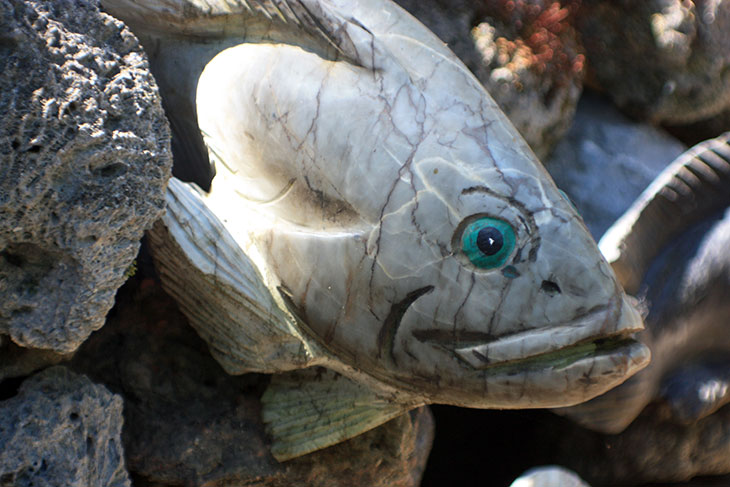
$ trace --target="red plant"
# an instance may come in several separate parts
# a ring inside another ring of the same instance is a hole
[[[544,0],[482,0],[485,8],[484,14],[501,21],[514,30],[514,39],[501,38],[497,39],[497,45],[500,51],[511,58],[517,55],[527,59],[529,66],[539,74],[549,71],[559,79],[563,73],[567,80],[583,70],[585,61],[584,55],[577,52],[576,34],[572,26],[572,22],[581,0],[548,1]]]

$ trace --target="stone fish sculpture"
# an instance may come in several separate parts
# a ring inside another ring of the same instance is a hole
[[[730,316],[730,197],[730,132],[690,148],[668,166],[602,237],[599,246],[608,259],[627,292],[641,296],[648,308],[646,329],[639,337],[652,351],[653,363],[620,386],[586,403],[556,411],[592,429],[606,433],[618,433],[624,430],[651,401],[659,400],[667,404],[671,418],[678,423],[692,423],[712,413],[730,401],[730,334],[727,327]]]
[[[648,349],[630,337],[644,325],[578,216],[489,95],[461,63],[431,32],[390,1],[320,1],[104,0],[105,9],[128,23],[147,48],[175,132],[188,146],[181,157],[214,162],[217,174],[208,193],[174,179],[169,186],[167,215],[150,236],[163,283],[229,373],[294,371],[274,376],[262,400],[264,420],[269,424],[274,456],[281,461],[345,440],[421,404],[440,403],[479,408],[519,408],[569,405],[581,402],[617,385],[649,362]]]

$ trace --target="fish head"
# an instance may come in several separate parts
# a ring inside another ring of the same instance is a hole
[[[468,71],[436,46],[420,52],[428,38],[411,49],[380,49],[381,65],[376,71],[328,59],[292,46],[242,45],[221,52],[205,68],[198,85],[197,120],[218,170],[211,194],[224,193],[222,206],[229,226],[238,225],[247,236],[269,289],[281,298],[306,335],[343,364],[426,402],[482,408],[559,407],[587,400],[622,382],[649,362],[649,350],[629,336],[643,327],[641,318],[624,293],[579,216],[499,108]],[[384,41],[401,43],[402,37],[383,35]],[[403,53],[403,58],[387,57],[385,52]]]
[[[552,404],[582,402],[618,384],[649,363],[649,351],[630,336],[643,328],[642,319],[621,288],[575,209],[558,189],[527,148],[517,145],[515,149],[503,151],[496,164],[469,164],[440,157],[424,158],[414,163],[410,185],[419,188],[412,202],[384,216],[377,231],[380,244],[376,259],[379,272],[373,281],[388,281],[401,288],[402,301],[394,301],[379,333],[378,355],[391,371],[400,369],[402,380],[435,390],[436,402],[475,407],[545,407]]]
[[[649,349],[632,337],[643,328],[644,321],[618,282],[577,212],[521,139],[510,139],[493,127],[486,129],[493,150],[487,152],[458,137],[446,148],[438,134],[424,139],[409,165],[372,200],[384,201],[375,223],[325,230],[300,225],[276,224],[263,242],[271,269],[288,306],[310,336],[346,364],[398,389],[405,390],[427,402],[479,408],[556,407],[584,402],[618,385],[649,363]],[[286,214],[307,202],[290,202]],[[464,150],[454,151],[463,142]]]

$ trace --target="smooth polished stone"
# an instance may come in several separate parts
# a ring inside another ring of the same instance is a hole
[[[198,147],[217,168],[208,194],[173,179],[169,187],[167,215],[150,238],[164,282],[228,372],[285,372],[321,364],[348,379],[322,375],[314,387],[295,386],[312,379],[305,372],[272,379],[262,412],[274,432],[291,425],[290,438],[308,437],[301,415],[331,410],[336,381],[350,402],[334,424],[324,415],[308,448],[318,448],[410,408],[427,403],[445,403],[471,407],[537,407],[580,402],[619,383],[648,362],[647,350],[628,336],[643,326],[579,217],[498,107],[470,72],[432,33],[391,2],[309,1],[284,5],[265,3],[250,12],[244,4],[176,2],[190,7],[183,15],[167,8],[162,22],[154,0],[144,4],[107,0],[104,5],[127,19],[146,44],[156,46],[152,60],[163,95],[185,86],[178,110],[167,110],[174,126],[197,127],[205,144]],[[514,234],[499,261],[469,259],[462,245],[472,222],[498,221]],[[274,445],[274,451],[281,460],[303,452]],[[279,10],[279,20],[261,15]],[[366,402],[373,406],[370,412],[357,409]]]

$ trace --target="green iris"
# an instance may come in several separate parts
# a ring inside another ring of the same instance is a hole
[[[502,266],[511,254],[515,246],[515,234],[510,224],[499,219],[484,217],[473,222],[466,227],[462,235],[462,250],[472,264],[483,269],[492,269]]]

